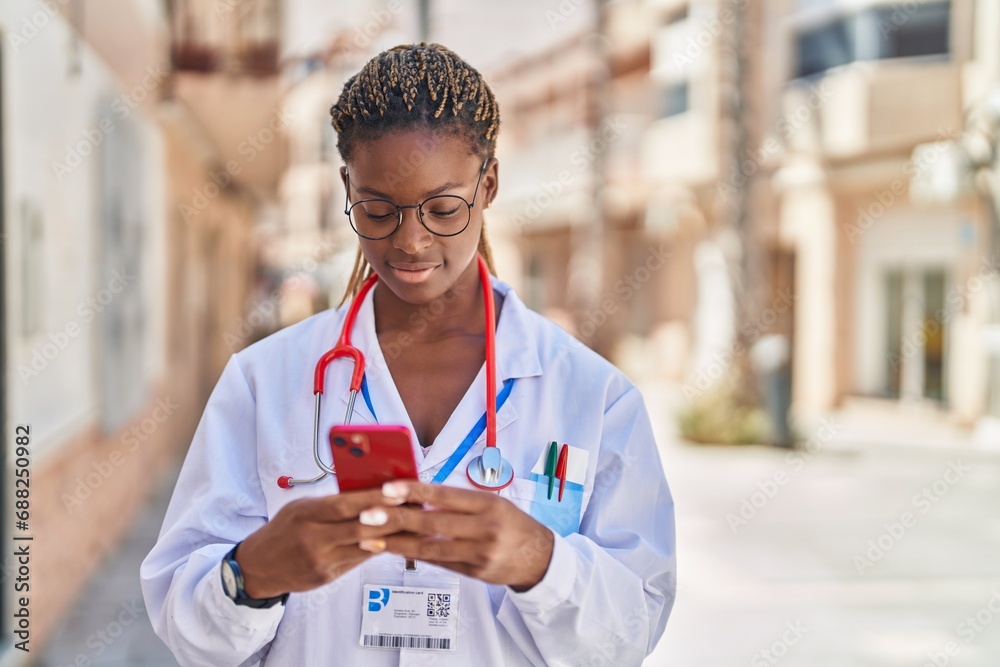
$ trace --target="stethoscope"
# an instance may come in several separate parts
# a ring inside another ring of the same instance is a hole
[[[485,302],[486,409],[485,422],[481,419],[447,461],[432,481],[438,483],[448,476],[486,427],[486,447],[482,454],[471,460],[466,469],[468,480],[478,488],[490,491],[499,491],[511,483],[514,475],[511,464],[503,458],[496,444],[496,421],[498,407],[508,398],[513,380],[507,380],[499,397],[496,390],[495,312],[492,286],[487,265],[482,256],[477,254],[479,274]],[[319,359],[314,371],[314,389],[315,401],[313,427],[313,457],[321,472],[315,478],[295,479],[284,475],[277,480],[281,488],[314,483],[329,475],[336,475],[335,469],[323,461],[320,455],[320,423],[321,405],[327,367],[334,360],[341,357],[353,358],[354,366],[350,384],[350,393],[344,424],[350,424],[357,395],[362,391],[371,410],[364,380],[365,362],[363,353],[351,344],[351,333],[364,298],[379,279],[374,273],[362,285],[349,307],[337,344]]]

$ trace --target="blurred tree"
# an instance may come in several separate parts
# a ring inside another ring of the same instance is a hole
[[[763,29],[763,3],[748,3],[743,0],[723,0],[719,12],[730,12],[732,17],[720,43],[722,147],[722,181],[716,191],[717,220],[722,222],[715,231],[716,239],[726,256],[731,279],[735,317],[731,379],[736,405],[751,407],[762,403],[760,387],[769,385],[774,378],[757,376],[749,354],[762,332],[758,324],[768,298],[768,280],[760,202],[763,167],[755,157],[764,137],[759,95],[753,92],[761,90],[761,55],[764,51],[759,42]],[[783,410],[771,410],[772,418],[783,423],[773,423],[774,433],[788,433]]]

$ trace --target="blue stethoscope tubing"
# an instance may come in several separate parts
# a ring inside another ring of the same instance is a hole
[[[446,461],[431,482],[442,483],[465,456],[482,433],[486,430],[486,447],[483,453],[471,460],[467,468],[467,478],[477,488],[498,492],[513,481],[513,470],[511,464],[503,458],[496,444],[496,417],[498,411],[508,398],[514,381],[508,378],[498,396],[496,389],[495,312],[492,286],[487,264],[481,255],[477,255],[479,274],[485,300],[486,370],[486,411],[456,450]],[[349,357],[355,362],[350,385],[350,394],[344,424],[350,424],[357,396],[360,391],[371,413],[375,416],[364,373],[365,361],[363,353],[351,344],[351,333],[364,298],[378,280],[377,274],[373,273],[362,285],[349,307],[337,344],[321,356],[314,371],[314,384],[313,457],[321,472],[314,478],[295,479],[290,476],[279,477],[277,484],[282,488],[314,483],[329,475],[336,475],[335,469],[323,461],[319,453],[321,401],[325,386],[325,375],[330,362],[341,357]]]

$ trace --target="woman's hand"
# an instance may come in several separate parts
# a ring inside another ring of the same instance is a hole
[[[407,481],[397,481],[384,484],[385,502],[428,503],[433,509],[397,506],[383,508],[384,516],[378,512],[366,513],[362,519],[374,527],[389,528],[392,534],[367,539],[360,544],[361,548],[376,553],[386,551],[446,568],[494,584],[507,585],[518,591],[528,590],[543,578],[550,562],[554,541],[552,532],[506,499],[489,492]]]
[[[389,527],[375,527],[359,523],[359,514],[367,508],[397,505],[403,501],[384,497],[380,489],[342,493],[323,497],[298,499],[287,504],[266,524],[243,541],[238,548],[235,557],[243,573],[245,592],[252,598],[269,598],[289,592],[310,590],[330,582],[370,557],[372,553],[359,549],[360,540],[383,537],[397,529]]]

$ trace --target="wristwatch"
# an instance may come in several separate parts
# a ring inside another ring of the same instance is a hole
[[[222,587],[225,593],[235,604],[255,608],[269,608],[279,603],[284,605],[289,595],[288,593],[279,596],[263,599],[250,598],[245,592],[243,574],[234,556],[239,543],[222,559],[221,572]]]

